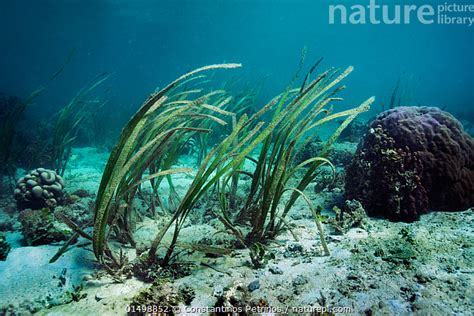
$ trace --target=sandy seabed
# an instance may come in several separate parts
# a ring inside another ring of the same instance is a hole
[[[0,222],[11,222],[11,229],[4,233],[12,248],[6,261],[0,261],[0,314],[77,315],[125,315],[131,311],[130,304],[139,293],[149,289],[161,291],[164,297],[179,294],[187,298],[168,311],[180,314],[215,313],[217,301],[231,312],[279,314],[294,314],[314,312],[373,314],[472,315],[474,311],[474,214],[472,210],[452,213],[436,212],[424,215],[415,224],[395,223],[380,219],[367,218],[364,226],[351,228],[344,235],[336,234],[329,224],[324,225],[331,255],[324,256],[315,223],[304,202],[298,201],[287,219],[293,224],[292,231],[279,236],[267,249],[273,256],[262,268],[252,267],[248,248],[235,250],[229,256],[211,257],[198,252],[190,252],[179,257],[179,261],[189,269],[187,275],[153,284],[144,282],[134,277],[126,278],[120,284],[110,277],[98,266],[87,242],[82,239],[52,265],[47,262],[62,245],[25,246],[20,225],[11,211],[12,199],[6,194],[0,201]],[[88,210],[94,199],[108,155],[93,148],[75,149],[65,178],[67,192],[85,188],[92,196],[80,199],[75,207]],[[202,219],[203,210],[196,210],[196,215],[191,216],[180,237],[181,242],[192,243],[205,241],[215,245],[227,245],[231,236],[219,233],[223,225],[215,218]],[[169,220],[171,214],[161,214],[153,218],[145,216],[137,226],[135,237],[139,243],[146,245],[153,239],[161,224]],[[307,190],[313,202],[326,206],[342,194],[340,187],[316,195],[310,185]],[[178,193],[183,193],[192,179],[189,175],[176,175],[174,179]],[[156,302],[145,307],[151,312],[165,311],[168,307]],[[124,247],[131,261],[136,255],[134,249]],[[187,165],[192,159],[182,159],[181,164]],[[243,180],[241,186],[249,186],[248,181]]]

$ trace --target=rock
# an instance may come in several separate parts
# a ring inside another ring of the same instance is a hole
[[[6,240],[5,235],[4,237],[1,233],[0,236],[0,261],[5,261],[11,248],[9,244]]]
[[[277,300],[282,303],[284,303],[290,300],[291,299],[290,295],[286,294],[280,294],[277,296]]]
[[[182,304],[191,300],[194,296],[194,292],[187,289],[177,289],[172,283],[168,282],[160,281],[152,284],[152,286],[141,291],[131,299],[130,306],[137,308],[139,306],[151,306],[155,305],[159,306],[165,310],[173,311],[173,309]]]
[[[213,294],[214,297],[221,297],[224,293],[224,288],[220,285],[218,285],[214,287]]]
[[[431,281],[431,277],[421,274],[417,274],[414,276],[414,280],[418,283],[423,284],[425,284]]]
[[[289,252],[297,252],[302,253],[303,251],[303,246],[301,244],[297,243],[290,243],[287,248]]]
[[[360,228],[364,229],[367,228],[367,215],[364,209],[359,201],[355,200],[346,200],[344,207],[342,210],[336,206],[332,207],[336,217],[328,218],[328,222],[332,225],[335,230],[335,233],[340,234],[344,234],[348,232],[351,228]]]
[[[277,265],[273,265],[269,267],[269,271],[273,274],[283,274],[283,272]]]
[[[0,231],[9,231],[13,230],[15,225],[17,224],[16,217],[9,216],[9,215],[4,212],[0,212]]]
[[[255,280],[251,282],[248,285],[248,289],[251,293],[252,292],[260,288],[260,285],[259,280]]]
[[[77,202],[81,199],[80,197],[74,194],[70,195],[67,195],[67,204],[73,204]]]
[[[309,282],[309,281],[307,277],[302,275],[298,275],[292,282],[293,287],[299,287],[303,285],[304,285]]]
[[[298,275],[292,282],[293,289],[293,293],[296,295],[300,295],[302,292],[302,286],[309,282],[308,278],[302,275]]]
[[[293,258],[301,256],[304,252],[303,246],[301,244],[294,242],[292,242],[288,244],[284,253],[283,254],[284,257],[287,258],[293,257]]]
[[[22,225],[22,233],[28,245],[36,246],[60,241],[64,241],[70,238],[72,231],[64,224],[56,221],[50,209],[46,208],[38,210],[27,209],[21,212],[19,219]]]
[[[95,296],[95,300],[98,302],[106,298],[107,297],[104,292],[97,292]]]
[[[90,196],[90,194],[87,190],[81,189],[75,191],[71,194],[74,195],[80,198],[85,198]]]

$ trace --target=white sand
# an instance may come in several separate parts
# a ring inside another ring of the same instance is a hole
[[[291,309],[306,306],[350,307],[353,312],[360,314],[370,311],[375,314],[471,314],[474,289],[474,215],[472,211],[453,213],[433,213],[422,216],[421,220],[412,224],[394,223],[383,220],[369,219],[368,229],[354,228],[342,236],[328,236],[331,257],[323,257],[317,230],[308,209],[302,201],[298,201],[288,219],[296,226],[293,230],[299,238],[295,242],[289,232],[277,238],[282,245],[272,245],[271,250],[277,258],[261,269],[250,268],[249,250],[236,250],[230,257],[208,258],[199,253],[181,256],[180,260],[195,263],[191,275],[176,280],[170,285],[176,289],[185,285],[194,289],[195,295],[191,307],[211,307],[217,301],[213,294],[226,288],[234,288],[240,283],[245,289],[250,282],[258,279],[260,288],[248,294],[250,300],[264,299],[271,306]],[[41,310],[38,315],[125,315],[127,305],[133,296],[150,285],[132,278],[116,284],[102,272],[98,278],[92,274],[101,270],[95,267],[92,252],[74,247],[53,265],[47,262],[60,246],[23,247],[18,232],[6,235],[14,248],[5,262],[0,262],[0,306],[12,304],[20,311],[26,311],[28,304],[48,307],[48,294],[56,302],[73,286],[82,282],[85,298],[80,301]],[[75,149],[66,177],[67,190],[85,189],[93,193],[97,188],[108,155],[87,149]],[[224,228],[215,218],[204,223],[196,216],[183,230],[179,240],[191,243],[209,237],[216,242],[230,238],[225,234],[214,234]],[[145,218],[139,225],[134,237],[141,243],[148,244],[169,216],[156,219]],[[398,245],[406,245],[409,238],[415,255],[405,261],[390,254]],[[192,179],[189,175],[174,176],[178,194],[182,195]],[[331,194],[315,196],[309,186],[308,191],[313,201],[323,203]],[[66,268],[66,286],[58,287],[59,277]],[[289,250],[294,242],[301,246],[302,252]],[[228,275],[200,265],[203,261]],[[184,165],[193,164],[189,157],[179,161]],[[277,266],[283,274],[274,274],[269,270]],[[241,186],[248,185],[248,181],[242,181]],[[374,255],[379,250],[384,255]],[[168,189],[165,183],[162,192]]]

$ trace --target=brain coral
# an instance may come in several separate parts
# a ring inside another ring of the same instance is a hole
[[[18,180],[16,188],[14,192],[14,196],[17,201],[18,206],[22,209],[26,208],[37,209],[45,207],[55,207],[61,200],[63,196],[64,181],[61,176],[57,175],[55,171],[42,168],[39,168],[34,170],[24,177]]]
[[[434,107],[398,107],[378,115],[370,125],[369,130],[359,145],[355,155],[347,170],[345,190],[347,198],[361,201],[369,215],[386,217],[390,219],[410,222],[418,219],[420,215],[429,211],[462,211],[474,205],[474,142],[471,136],[464,132],[462,125],[450,114]]]

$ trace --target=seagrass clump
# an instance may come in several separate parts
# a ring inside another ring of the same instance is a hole
[[[147,256],[150,262],[158,262],[165,267],[172,259],[178,243],[178,237],[189,215],[200,201],[205,197],[221,201],[219,210],[213,212],[239,242],[248,247],[273,238],[286,227],[286,216],[299,197],[303,198],[315,217],[324,250],[329,253],[315,209],[304,190],[315,177],[320,165],[332,165],[325,157],[329,148],[341,132],[359,113],[367,111],[374,98],[370,98],[354,109],[333,112],[333,103],[342,100],[335,95],[345,88],[339,84],[352,70],[352,66],[341,72],[332,68],[309,82],[309,76],[320,62],[318,62],[307,75],[302,86],[297,89],[289,87],[249,117],[244,113],[239,115],[224,108],[233,99],[224,91],[218,90],[205,93],[196,87],[196,83],[203,79],[201,72],[216,69],[238,68],[241,64],[221,64],[202,67],[180,77],[161,90],[151,95],[124,128],[119,140],[112,152],[104,172],[97,196],[93,238],[94,254],[105,266],[117,261],[108,241],[111,235],[135,245],[131,220],[133,200],[145,183],[149,184],[157,198],[158,204],[162,206],[157,188],[164,178],[172,185],[170,176],[175,173],[190,172],[189,168],[172,168],[186,143],[192,139],[210,132],[217,126],[232,126],[231,132],[207,152],[202,155],[192,181],[183,197],[173,196],[174,205],[171,218],[162,226],[150,246]],[[327,141],[320,155],[296,165],[295,158],[313,133],[325,123],[342,117],[346,118]],[[235,203],[239,178],[243,175],[250,176],[252,180],[249,192],[245,192],[246,200],[239,206]],[[171,235],[162,257],[158,260],[158,249],[163,246],[164,237],[171,229]],[[236,224],[242,219],[247,219],[249,233],[245,234]],[[241,169],[247,159],[256,166],[250,171]]]
[[[203,121],[212,121],[218,124],[227,124],[224,120],[216,116],[227,116],[231,114],[220,108],[221,103],[214,105],[208,104],[210,100],[223,93],[222,91],[213,91],[203,95],[192,89],[184,92],[179,90],[191,82],[204,78],[196,74],[203,71],[222,68],[238,68],[240,64],[222,64],[203,67],[186,74],[171,83],[163,89],[151,95],[127,124],[123,130],[119,140],[112,152],[103,174],[97,197],[94,223],[93,244],[94,252],[99,261],[104,262],[104,251],[110,258],[112,254],[108,246],[108,237],[112,231],[118,232],[133,245],[135,244],[130,225],[130,215],[132,211],[132,202],[142,183],[149,182],[155,189],[163,177],[180,172],[190,172],[187,168],[170,169],[176,154],[189,138],[196,133],[205,133],[211,131],[207,128],[202,127]]]

